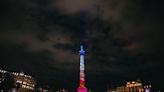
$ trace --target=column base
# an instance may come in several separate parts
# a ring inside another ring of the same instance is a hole
[[[87,92],[87,88],[85,87],[80,87],[76,90],[79,92]]]

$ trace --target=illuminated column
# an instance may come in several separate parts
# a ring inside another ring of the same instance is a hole
[[[77,90],[79,92],[87,92],[87,88],[85,86],[85,75],[84,70],[85,72],[84,60],[84,56],[85,52],[82,45],[81,45],[79,53],[80,53],[80,77],[79,86]]]

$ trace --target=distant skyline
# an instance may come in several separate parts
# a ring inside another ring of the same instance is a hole
[[[163,85],[164,77],[162,73],[164,72],[163,67],[163,54],[164,50],[163,35],[163,19],[164,21],[163,12],[163,3],[159,0],[98,0],[44,0],[1,0],[0,5],[0,69],[4,69],[10,71],[22,71],[35,77],[40,85],[49,85],[56,88],[76,89],[78,87],[79,75],[79,47],[82,43],[86,49],[86,87],[93,89],[93,92],[104,92],[108,85],[120,83],[124,83],[124,81],[140,79],[144,82],[149,82],[153,84],[152,87],[163,89]]]

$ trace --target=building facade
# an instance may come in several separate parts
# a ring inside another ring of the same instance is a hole
[[[3,82],[5,82],[5,80],[8,80],[7,76],[4,75],[8,74],[11,75],[13,79],[13,83],[12,81],[13,86],[9,89],[14,90],[13,92],[34,92],[35,90],[36,81],[35,80],[32,76],[27,75],[22,72],[20,73],[13,72],[9,72],[4,70],[0,70],[0,84],[1,84],[3,85],[6,84],[5,85],[8,84]],[[3,89],[0,90],[3,91]],[[11,81],[10,79],[9,81]],[[4,84],[3,84],[2,83],[5,83]],[[11,83],[10,84],[11,86]]]
[[[22,72],[20,73],[13,73],[16,87],[19,87],[18,91],[21,92],[33,92],[35,89],[36,82],[34,78],[32,76],[26,75]]]
[[[140,80],[138,80],[136,81],[127,82],[126,84],[127,90],[129,92],[144,92],[143,84],[142,84]]]
[[[115,92],[129,92],[128,88],[125,86],[119,86],[121,87],[117,87]]]
[[[109,90],[106,92],[152,92],[147,90],[151,90],[150,89],[151,86],[145,86],[145,88],[140,80],[138,80],[136,81],[126,82],[126,85],[122,86],[115,87],[117,88],[115,89]]]

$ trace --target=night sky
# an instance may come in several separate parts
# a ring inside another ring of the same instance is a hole
[[[106,88],[127,81],[135,80],[139,79],[146,83],[150,83],[155,89],[163,89],[164,74],[163,65],[164,57],[163,53],[164,51],[163,32],[164,28],[163,5],[162,0],[0,0],[0,69],[11,71],[22,71],[33,76],[37,81],[39,85],[48,85],[56,89],[61,88],[65,88],[69,90],[78,88],[79,72],[79,46],[83,44],[86,51],[85,59],[86,63],[86,83],[87,87],[92,89],[95,92],[105,92]]]

